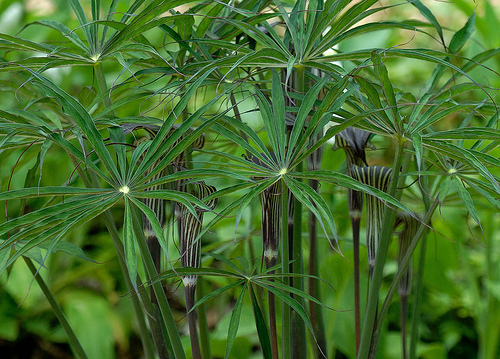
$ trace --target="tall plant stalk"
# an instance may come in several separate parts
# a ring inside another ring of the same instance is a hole
[[[292,264],[292,273],[300,275],[292,277],[292,286],[302,291],[304,288],[304,281],[302,275],[304,270],[303,265],[302,234],[302,203],[296,198],[294,198],[293,209],[293,217],[292,244],[291,252],[293,261]],[[291,323],[292,349],[291,358],[298,359],[306,358],[307,353],[305,325],[302,319],[295,311],[291,309]],[[297,79],[297,92],[305,96],[306,91],[305,66],[301,65],[296,65]],[[299,163],[295,169],[298,173],[303,171],[303,163]],[[304,308],[305,304],[303,297],[296,298]]]
[[[207,317],[206,307],[204,303],[198,306],[198,321],[200,332],[200,343],[201,355],[202,359],[211,359],[210,338]],[[206,284],[204,279],[201,275],[198,279],[198,300],[202,299],[205,295],[205,290]]]
[[[158,301],[152,288],[150,294],[152,305],[148,305],[143,298],[143,304],[144,308],[148,309],[155,318],[149,317],[151,332],[155,347],[160,359],[169,358],[164,333],[164,329],[159,318]],[[158,274],[160,271],[160,245],[156,237],[148,220],[143,215],[143,224],[148,245],[150,251]],[[94,66],[94,73],[96,77],[100,95],[103,96],[103,103],[105,107],[111,108],[112,104],[108,92],[108,88],[102,64],[102,62],[97,62]],[[140,325],[143,329],[141,331],[141,338],[145,341],[150,342],[149,336],[145,324],[140,306],[136,299],[133,299],[135,311]],[[158,219],[162,222],[164,214],[164,201],[160,200],[151,199],[146,201],[146,205],[154,211]],[[119,262],[127,282],[129,291],[133,289],[133,284],[129,281],[128,272],[124,256],[121,256],[123,262]],[[111,216],[106,215],[104,220],[108,231],[113,228],[116,232],[116,227]],[[144,344],[146,354],[151,355],[151,345]],[[118,246],[119,239],[115,239],[115,247],[118,251]],[[99,184],[94,178],[94,186]],[[155,178],[161,176],[160,172]]]
[[[320,283],[315,277],[319,277],[319,254],[317,240],[317,220],[313,212],[309,211],[309,239],[310,245],[309,268],[309,275],[311,276],[308,281],[308,292],[312,297],[321,301],[321,292]],[[316,303],[310,302],[309,304],[311,321],[316,339],[318,348],[314,348],[317,353],[317,358],[323,358],[326,354],[328,349],[326,339],[322,307]],[[312,155],[316,158],[308,160],[309,170],[313,170],[319,168],[319,162],[321,158],[321,153],[316,152]],[[315,180],[310,180],[310,185],[313,190],[318,192],[319,186],[319,181]]]
[[[201,240],[200,235],[202,231],[202,222],[205,209],[196,208],[196,215],[187,210],[185,206],[178,204],[176,214],[178,228],[181,258],[181,267],[186,268],[199,268],[201,263]],[[196,312],[194,309],[196,289],[198,280],[198,276],[194,275],[183,275],[182,280],[184,286],[186,305],[192,353],[193,359],[201,359],[201,352],[198,335]],[[196,196],[202,199],[217,191],[214,186],[208,186],[203,182],[197,182],[191,185],[189,183],[181,186],[181,191],[186,192],[194,192]],[[208,205],[211,209],[215,208],[218,200],[214,200]],[[188,190],[192,185],[197,189],[193,191]]]
[[[290,308],[282,302],[282,358],[290,358],[291,349],[290,336],[291,330],[290,325],[291,327]],[[289,253],[288,230],[287,226],[282,225],[280,230],[281,236],[281,246],[282,250],[281,259],[282,265],[280,270],[284,273],[289,273]],[[281,204],[282,218],[281,223],[288,223],[289,216],[288,211],[289,193],[288,189],[284,185]]]
[[[401,331],[402,359],[408,359],[407,342],[407,331],[408,309],[408,302],[411,291],[413,271],[412,265],[410,262],[406,269],[403,270],[403,273],[398,285],[398,294],[400,298]],[[401,213],[399,220],[403,223],[404,227],[398,235],[398,243],[399,247],[398,254],[398,265],[401,267],[403,259],[407,252],[412,240],[417,232],[419,227],[419,223],[417,219],[405,213]]]
[[[420,242],[420,239],[425,237],[425,235],[432,217],[439,203],[437,198],[430,206],[419,226],[417,231],[411,241],[404,256],[401,261],[396,274],[390,287],[380,311],[380,318],[383,319],[386,315],[393,297],[397,291],[401,279],[410,263],[413,254],[417,246]],[[377,344],[381,335],[381,329],[379,326],[374,336]]]
[[[71,326],[67,320],[65,315],[61,308],[57,302],[50,289],[45,282],[29,258],[23,256],[24,261],[33,275],[44,295],[48,301],[55,315],[68,337],[69,342],[76,355],[80,359],[86,359],[88,358],[84,350],[74,332]]]
[[[115,250],[117,254],[117,258],[126,286],[128,292],[134,292],[134,285],[130,279],[125,259],[124,250],[116,224],[112,215],[108,209],[100,216],[112,240]],[[141,303],[145,303],[147,299],[145,299],[140,292],[139,295],[135,295],[131,297],[135,315],[140,329],[139,334],[146,358],[153,358],[155,351],[155,344],[150,335],[144,314],[143,307]],[[74,156],[68,153],[69,157],[81,178],[87,188],[100,187],[97,177],[92,171],[86,172],[81,168],[80,164]],[[150,325],[154,326],[156,322],[153,318],[149,317],[150,321]],[[141,282],[135,284],[139,286]]]
[[[360,285],[359,254],[359,249],[360,229],[363,206],[363,193],[348,188],[347,193],[348,207],[352,230],[353,246],[354,284],[354,303],[356,350],[356,356],[359,350],[361,331]],[[351,127],[339,133],[336,139],[334,149],[341,148],[344,150],[346,157],[346,164],[347,174],[353,177],[353,165],[360,167],[366,165],[366,158],[365,149],[371,133],[355,128]]]
[[[281,181],[278,181],[263,191],[260,197],[262,209],[262,234],[265,265],[268,270],[276,266],[278,257],[279,243],[281,228],[281,219],[282,185]],[[268,292],[269,316],[270,327],[271,347],[273,359],[278,359],[279,357],[277,332],[275,296],[272,292]],[[275,270],[270,270],[268,274],[274,274]]]
[[[378,298],[382,282],[383,273],[383,269],[387,255],[391,236],[393,232],[396,216],[396,212],[392,209],[385,207],[382,214],[383,222],[381,229],[381,233],[373,270],[371,284],[369,288],[369,292],[366,311],[361,334],[360,348],[358,354],[358,359],[364,359],[369,358],[372,341],[372,337],[377,316]],[[398,186],[402,184],[402,179],[398,175],[403,159],[404,139],[400,138],[397,143],[394,161],[392,168],[393,177],[389,185],[388,194],[393,197],[396,193]]]
[[[174,357],[177,359],[185,359],[185,355],[180,338],[179,333],[164,291],[161,283],[157,281],[154,281],[150,284],[153,286],[154,292],[158,300],[158,304],[163,322],[164,322],[171,345]],[[135,210],[132,210],[133,230],[138,242],[141,255],[143,259],[147,274],[149,278],[156,278],[158,275],[145,238],[139,218]]]

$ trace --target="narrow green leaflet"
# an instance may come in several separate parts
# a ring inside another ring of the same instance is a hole
[[[459,31],[455,33],[450,42],[448,47],[451,53],[457,53],[465,44],[469,39],[475,30],[475,11],[470,17],[466,23]]]
[[[500,141],[500,130],[495,128],[471,127],[466,127],[452,130],[431,132],[422,136],[425,138],[443,140],[489,140]]]
[[[271,92],[272,104],[272,110],[273,114],[272,121],[274,125],[274,130],[276,134],[276,146],[273,146],[273,152],[277,155],[280,167],[284,165],[286,138],[285,113],[285,106],[283,89],[280,78],[277,71],[273,68],[272,73],[272,88]],[[263,117],[264,123],[270,119]],[[270,125],[265,127],[271,127]]]
[[[30,71],[32,75],[36,78],[43,84],[45,89],[54,96],[60,99],[64,111],[74,119],[79,126],[94,150],[101,160],[104,166],[106,167],[116,183],[120,183],[120,176],[108,150],[106,148],[102,138],[95,126],[93,119],[79,102],[47,78],[36,72]]]
[[[312,171],[307,171],[290,173],[294,178],[315,179],[319,181],[323,181],[332,183],[374,196],[385,202],[387,205],[405,212],[409,214],[413,217],[415,217],[412,211],[403,204],[383,191],[381,191],[374,187],[369,185],[363,184],[355,180],[351,177],[339,172],[327,170],[316,170]]]
[[[271,350],[270,335],[262,312],[259,306],[252,284],[248,281],[247,285],[250,295],[253,308],[254,316],[260,343],[262,348],[263,354],[265,359],[272,359]]]
[[[422,144],[422,139],[420,134],[418,133],[413,133],[412,136],[413,145],[415,152],[415,157],[417,164],[418,171],[420,172],[422,160],[423,153]]]
[[[226,359],[228,358],[236,337],[238,331],[241,314],[244,298],[247,289],[243,288],[232,310],[231,318],[229,324],[227,337],[225,354],[224,358]]]
[[[136,244],[136,239],[133,232],[132,215],[131,210],[132,212],[131,204],[127,196],[125,196],[125,209],[123,231],[123,239],[125,255],[126,263],[130,278],[135,290],[137,291],[137,269],[138,265],[137,261]]]
[[[396,100],[393,88],[390,80],[388,75],[388,71],[381,58],[379,52],[375,51],[372,54],[372,59],[374,66],[375,71],[379,77],[387,103],[390,105],[390,109],[393,116],[392,120],[392,124],[395,129],[400,129],[400,118]]]
[[[244,210],[255,197],[275,182],[279,180],[279,177],[272,177],[266,179],[262,182],[253,188],[244,196],[238,200],[233,203],[234,204],[238,203],[238,210],[236,215],[235,234],[236,236],[236,230],[243,215]]]
[[[264,288],[273,293],[276,297],[280,299],[292,308],[302,319],[310,331],[311,335],[315,336],[314,335],[314,331],[311,323],[307,313],[305,310],[297,300],[293,298],[288,294],[283,292],[279,289],[267,284],[260,282],[259,284]]]
[[[330,77],[326,76],[318,81],[306,94],[302,102],[296,117],[295,122],[290,135],[288,146],[289,149],[295,149],[297,143],[300,137],[303,132],[305,123],[307,118],[315,103],[318,98],[318,94],[328,81]],[[287,162],[289,161],[293,153],[293,150],[287,152]],[[316,122],[311,120],[311,124],[312,123]]]
[[[291,177],[294,174],[290,174],[290,176],[282,176],[287,186],[296,198],[304,205],[315,215],[323,230],[327,238],[331,238],[330,237],[322,219],[325,219],[337,244],[338,240],[335,223],[330,209],[322,197],[309,186]]]
[[[479,218],[475,209],[474,203],[470,194],[467,190],[462,182],[458,177],[454,176],[453,175],[454,182],[457,188],[458,192],[458,193],[464,204],[468,213],[470,214],[476,223],[481,227]]]
[[[65,25],[57,21],[51,20],[39,20],[31,24],[38,24],[52,28],[58,31],[76,45],[88,55],[90,55],[88,48],[78,36],[78,35]]]
[[[150,223],[153,230],[161,247],[164,252],[168,262],[171,263],[170,259],[167,242],[166,238],[164,237],[163,230],[155,212],[142,202],[141,202],[131,196],[127,198],[138,207],[145,215]],[[191,213],[195,212],[192,207],[187,207]],[[156,196],[152,198],[157,198]]]
[[[417,8],[422,15],[434,26],[437,31],[443,45],[445,44],[443,33],[441,26],[436,18],[432,12],[419,0],[406,0],[410,3]]]

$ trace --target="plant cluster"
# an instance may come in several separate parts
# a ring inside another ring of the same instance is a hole
[[[3,95],[0,113],[0,150],[6,219],[0,225],[0,272],[8,272],[21,257],[26,262],[66,333],[73,352],[79,358],[93,357],[79,339],[42,275],[56,251],[92,261],[83,249],[88,241],[77,244],[67,240],[75,230],[99,221],[111,240],[137,324],[144,358],[236,358],[238,331],[246,308],[252,311],[257,356],[268,358],[333,358],[335,350],[324,320],[336,309],[328,299],[334,285],[323,277],[326,256],[353,263],[352,286],[349,309],[354,324],[349,333],[356,340],[343,354],[359,358],[376,358],[391,303],[400,300],[401,358],[417,358],[427,234],[440,232],[432,224],[441,209],[456,203],[467,212],[471,229],[480,240],[489,235],[481,228],[478,204],[489,209],[499,207],[498,111],[495,101],[498,74],[491,66],[500,49],[489,48],[466,57],[462,51],[475,30],[475,12],[457,30],[445,30],[428,7],[420,0],[386,4],[374,0],[278,1],[256,0],[201,2],[178,0],[69,2],[75,21],[36,20],[16,35],[0,33],[0,69]],[[206,307],[227,292],[234,296],[223,353],[214,355]],[[345,48],[345,42],[378,34],[388,29],[408,40],[386,48]],[[422,68],[423,81],[402,83],[391,80],[392,65],[412,62]],[[496,344],[500,331],[490,336],[486,317],[480,328],[482,358],[496,357]],[[420,20],[387,18],[394,8],[415,8]],[[178,287],[185,295],[185,320],[174,308],[172,293]],[[398,242],[397,268],[387,277],[391,242]],[[51,41],[38,41],[23,34],[35,34],[33,29],[50,29]],[[54,179],[43,164],[57,156],[61,174]],[[414,49],[411,38],[426,37],[431,45]],[[75,76],[69,87],[55,76]],[[420,245],[418,267],[412,265],[413,254]],[[338,226],[350,218],[352,232]],[[476,73],[486,74],[495,80],[486,81]],[[77,73],[89,73],[83,81]],[[330,198],[341,198],[339,205]]]

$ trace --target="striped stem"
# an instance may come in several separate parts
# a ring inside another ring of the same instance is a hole
[[[401,319],[402,354],[402,359],[408,358],[406,341],[407,337],[408,299],[411,291],[412,281],[412,265],[410,261],[408,266],[404,271],[398,285],[398,293],[400,297]],[[398,242],[399,246],[398,257],[398,266],[401,266],[403,259],[408,251],[411,242],[418,230],[420,224],[417,220],[406,213],[399,213],[399,220],[405,225],[402,231],[398,233]]]
[[[260,198],[262,209],[261,223],[262,227],[263,253],[266,266],[267,269],[274,267],[277,263],[279,241],[281,228],[282,206],[282,188],[281,181],[277,181],[261,193]],[[270,292],[268,294],[271,345],[272,355],[273,359],[279,359],[277,337],[276,317],[275,308],[275,301],[274,294]],[[273,274],[274,270],[268,273]]]
[[[361,333],[360,275],[359,272],[359,247],[360,225],[363,207],[363,193],[347,188],[347,196],[348,208],[352,227],[353,245],[354,284],[354,304],[355,326],[355,334],[356,356],[359,349]],[[351,168],[353,164],[361,167],[366,164],[366,159],[365,150],[371,133],[355,128],[349,127],[337,135],[335,145],[333,149],[343,148],[346,156],[346,166],[348,175],[353,176]]]
[[[187,210],[185,206],[181,205],[177,205],[176,214],[178,227],[180,250],[181,267],[199,268],[201,263],[201,243],[200,236],[202,229],[202,223],[204,210],[196,207],[196,215]],[[192,354],[193,359],[201,359],[201,354],[198,336],[196,313],[193,309],[195,301],[196,286],[198,277],[195,275],[183,275],[182,280],[185,291],[186,308],[190,335]],[[195,195],[202,199],[216,191],[215,187],[206,185],[205,183],[200,181],[193,184],[195,188]],[[217,200],[215,199],[206,205],[213,209],[217,205]],[[181,188],[182,191],[187,192],[190,185],[184,184]]]

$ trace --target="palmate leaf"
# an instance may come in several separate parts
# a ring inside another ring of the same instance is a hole
[[[391,49],[377,50],[383,52],[384,57],[409,58],[420,60],[436,64],[440,64],[447,68],[448,68],[467,78],[473,82],[476,81],[462,69],[449,62],[448,60],[454,58],[461,58],[460,56],[454,55],[446,52],[428,49],[405,49],[389,48]],[[364,60],[370,58],[373,50],[361,50],[357,51],[353,51],[348,53],[344,53],[326,56],[322,57],[322,61],[327,61],[331,62],[335,61],[354,60]],[[478,84],[478,88],[482,88]]]
[[[279,166],[284,168],[285,154],[286,135],[285,116],[285,106],[283,88],[280,77],[275,69],[272,70],[272,86],[271,90],[272,106],[272,123],[275,128],[270,130],[276,134],[276,143],[273,147],[274,154],[277,154]],[[262,117],[265,125],[269,119],[262,115]],[[266,125],[266,129],[273,127]]]
[[[311,38],[307,44],[308,48],[308,53],[315,57],[319,57],[326,51],[336,45],[339,41],[334,41],[335,38],[341,37],[343,33],[348,33],[351,28],[357,23],[362,21],[373,13],[383,10],[383,7],[366,12],[370,7],[377,2],[374,0],[364,1],[354,4],[347,10],[345,9],[353,2],[342,0],[344,1],[329,1],[325,4],[325,8],[318,17],[317,21],[321,25],[316,25],[317,27],[311,36]]]
[[[367,97],[368,102],[361,100],[364,106],[369,108],[371,110],[376,109],[380,109],[381,111],[374,113],[372,117],[379,127],[385,128],[391,133],[396,133],[396,127],[394,127],[394,119],[391,119],[387,113],[388,109],[382,103],[380,98],[380,94],[376,87],[372,83],[361,77],[359,77],[354,80],[360,85],[360,87],[364,92]]]
[[[238,169],[238,173],[228,170],[229,166],[225,166],[226,169],[207,168],[183,170],[172,174],[160,177],[157,179],[140,186],[134,187],[134,196],[141,197],[140,191],[160,185],[180,181],[178,180],[208,178],[232,178],[244,181],[249,181],[249,177],[255,175],[255,171],[250,171],[242,174],[241,168]],[[217,153],[219,156],[219,152],[215,151],[203,151],[201,152],[210,154]],[[241,158],[231,156],[232,160]],[[220,153],[220,157],[224,155],[224,153]],[[243,160],[247,165],[246,160]],[[212,164],[217,165],[217,162]],[[148,196],[147,192],[145,196]]]
[[[60,240],[52,249],[52,253],[63,252],[69,255],[75,256],[86,261],[96,263],[95,261],[88,257],[82,249],[78,246],[73,243]],[[36,247],[44,249],[49,249],[49,243],[43,242]],[[38,263],[41,264],[43,263]]]
[[[336,228],[332,213],[330,209],[322,197],[308,185],[305,184],[299,180],[297,180],[292,177],[296,173],[292,172],[285,176],[282,177],[287,186],[293,194],[295,198],[308,208],[314,215],[320,224],[327,238],[331,238],[330,237],[323,221],[323,218],[331,231],[336,243],[338,244],[338,239],[336,231]]]
[[[475,13],[473,13],[464,26],[464,27],[455,33],[451,40],[449,44],[448,49],[450,53],[457,54],[459,51],[465,44],[475,30]],[[431,88],[436,87],[440,79],[445,72],[445,68],[441,65],[435,68],[430,80]],[[441,88],[444,89],[444,87]]]
[[[287,273],[280,273],[278,274],[260,274],[256,275],[251,278],[252,282],[259,286],[262,283],[280,290],[284,293],[289,293],[305,299],[328,309],[333,310],[333,309],[328,307],[322,302],[305,291],[286,284],[279,280],[274,280],[270,281],[269,279],[276,279],[276,277],[289,278],[297,277],[304,278],[311,278],[320,281],[325,281],[317,276],[305,274]]]
[[[354,27],[345,32],[336,35],[328,41],[323,40],[322,44],[322,48],[316,48],[314,53],[322,53],[342,42],[353,37],[374,32],[374,31],[390,29],[399,29],[422,33],[432,37],[433,35],[419,28],[422,27],[428,27],[428,23],[417,21],[407,21],[403,22],[387,21],[379,21],[381,22],[369,23]]]
[[[226,114],[230,110],[227,109],[209,119],[203,121],[199,126],[194,129],[191,127],[203,114],[207,110],[223,96],[221,94],[198,110],[181,124],[176,130],[171,133],[163,144],[157,151],[153,158],[159,158],[159,162],[152,165],[153,169],[150,173],[143,178],[142,181],[146,181],[152,178],[169,165],[192,145],[197,142],[208,128]],[[173,141],[173,148],[169,148],[169,146]],[[137,173],[134,174],[137,178]]]
[[[306,94],[302,101],[289,138],[288,145],[288,149],[295,149],[297,144],[297,143],[302,144],[302,138],[300,138],[307,118],[315,103],[318,98],[318,95],[330,78],[326,76],[317,81]],[[327,99],[323,100],[324,105],[322,109],[318,109],[315,113],[315,117],[310,120],[309,126],[314,126],[321,115],[323,108],[326,108],[330,98],[334,98],[331,96]],[[294,152],[294,150],[287,152],[287,163],[289,162]],[[333,89],[332,92],[337,93]],[[342,87],[341,85],[336,88]]]
[[[65,25],[57,21],[51,20],[39,20],[24,27],[37,24],[49,27],[58,31],[62,35],[67,38],[73,43],[78,46],[78,48],[85,52],[81,55],[87,54],[86,55],[90,56],[89,49],[78,36],[78,35]]]
[[[263,162],[269,164],[267,158],[271,157],[270,153],[266,146],[260,137],[248,125],[229,116],[225,116],[221,119],[223,124],[217,124],[213,127],[224,131],[225,132],[224,136],[241,146],[247,151],[254,156],[258,158]],[[238,134],[233,131],[231,135],[228,134],[227,124],[229,124],[241,133],[245,134],[250,140],[252,140],[256,149],[252,146],[243,138]]]
[[[102,195],[108,194],[112,191],[110,189],[88,188],[69,187],[49,186],[43,187],[37,187],[25,188],[7,191],[0,193],[0,201],[7,200],[26,198],[30,198],[44,196],[54,196],[89,195],[93,194]]]
[[[457,113],[465,109],[469,109],[471,107],[470,104],[459,104],[453,105],[447,108],[440,110],[440,107],[445,103],[440,101],[434,105],[431,105],[421,116],[417,116],[418,120],[417,120],[408,128],[409,132],[414,133],[421,133],[425,129],[431,126],[437,122],[441,120],[454,113]]]
[[[92,118],[82,105],[75,99],[47,78],[36,72],[30,71],[33,77],[40,81],[40,82],[47,91],[61,101],[64,111],[73,118],[91,145],[93,149],[100,159],[103,164],[107,169],[115,184],[121,183],[120,179],[120,175],[114,162],[113,161],[109,152],[105,146],[102,138],[96,127]]]
[[[310,320],[307,313],[300,303],[295,299],[286,293],[284,293],[281,289],[273,287],[272,285],[266,284],[264,282],[260,282],[259,285],[264,288],[271,292],[278,298],[291,307],[302,319],[310,331],[311,335],[315,336],[314,335],[314,331]]]
[[[256,99],[265,128],[273,153],[279,157],[277,163],[272,163],[272,168],[281,168],[283,164],[284,153],[280,153],[283,149],[285,143],[280,143],[280,139],[284,141],[286,135],[285,130],[285,121],[284,102],[281,102],[281,113],[277,116],[283,116],[276,118],[269,101],[261,91],[257,90],[255,93],[256,95]],[[273,96],[278,96],[283,100],[283,94],[281,84],[279,78],[276,73],[276,76],[273,75],[273,87],[274,91]],[[280,120],[283,125],[277,125]],[[276,99],[279,105],[280,101],[281,100]],[[274,104],[274,97],[273,98],[273,106]]]
[[[115,195],[117,195],[109,192],[107,194],[97,195],[90,195],[69,199],[64,203],[59,203],[48,207],[42,208],[5,222],[0,225],[0,236],[11,231],[16,231],[26,227],[26,230],[34,231],[43,224],[41,221],[46,219],[57,222],[57,218],[66,218],[76,212],[81,211],[82,209],[94,207],[98,202]],[[27,198],[25,197],[16,197],[19,198]]]
[[[9,50],[28,51],[34,51],[49,54],[55,51],[57,47],[53,45],[36,43],[28,40],[23,39],[19,37],[6,34],[0,32],[0,40],[5,40],[2,42],[0,42],[0,48],[11,49]]]
[[[497,56],[500,52],[500,48],[493,49],[489,49],[474,56],[470,59],[463,59],[467,61],[461,68],[464,73],[470,73],[470,71],[477,67],[482,67],[489,70],[486,66],[482,65],[484,63],[488,60]],[[446,90],[452,85],[456,84],[458,78],[464,75],[461,73],[455,73],[442,85],[439,91],[446,95]]]
[[[476,170],[482,177],[491,183],[496,192],[500,195],[500,186],[498,182],[475,153],[481,153],[477,151],[472,151],[453,144],[437,140],[431,140],[427,139],[423,144],[423,146],[431,150],[454,159],[465,164]]]
[[[387,103],[390,107],[390,113],[392,113],[392,126],[400,131],[398,131],[400,134],[401,130],[399,123],[401,122],[400,119],[399,112],[397,107],[397,103],[392,85],[388,75],[388,71],[381,58],[379,53],[375,50],[372,54],[372,61],[374,65],[375,73],[377,74],[383,89],[383,93]]]
[[[332,120],[338,121],[336,117],[334,120],[331,115],[342,107],[345,102],[352,94],[358,90],[357,85],[351,85],[347,87],[348,81],[346,77],[332,88],[321,102],[320,106],[315,110],[304,133],[299,138],[295,146],[291,151],[293,151],[291,158],[290,168],[294,168],[296,164],[301,162],[315,151],[337,133],[348,127],[353,125],[362,119],[366,117],[366,113],[363,117],[354,117],[346,121],[339,125],[330,128],[324,136],[320,136],[320,139],[315,142],[311,143],[310,139],[318,136],[325,126]]]
[[[177,120],[191,98],[201,85],[214,69],[207,69],[198,79],[187,88],[182,96],[156,134],[156,135],[151,144],[144,155],[144,158],[134,174],[133,181],[138,177],[144,174],[149,166],[150,167],[157,162],[159,158],[164,156],[165,150],[171,147],[184,133],[186,128],[179,129],[167,137],[172,127]],[[196,111],[195,115],[191,116],[189,121],[184,122],[183,125],[189,124],[188,128],[217,100],[221,94],[214,99],[197,111]],[[160,165],[157,171],[153,171],[149,174],[150,178],[165,167]],[[169,163],[173,158],[167,161],[162,161]]]
[[[81,211],[74,213],[69,212],[68,218],[62,221],[54,216],[49,218],[49,227],[41,226],[44,230],[38,234],[34,233],[34,237],[26,242],[25,240],[26,236],[30,231],[34,232],[33,229],[19,232],[2,243],[0,249],[15,242],[19,238],[24,240],[26,244],[19,250],[12,255],[5,265],[7,267],[23,254],[33,248],[37,247],[42,243],[50,239],[50,243],[43,261],[52,253],[67,232],[74,229],[78,226],[94,218],[111,207],[116,202],[117,196],[113,195],[96,203],[95,205],[83,207]],[[46,220],[40,222],[48,222]]]
[[[339,172],[328,170],[315,170],[311,171],[294,172],[292,177],[304,179],[311,179],[336,184],[353,190],[362,192],[366,194],[374,196],[383,201],[386,205],[414,216],[412,211],[399,201],[382,191],[370,185],[364,184],[354,179],[349,176]]]
[[[92,161],[87,159],[87,154],[81,151],[84,150],[82,134],[77,130],[73,131],[78,134],[78,138],[80,143],[81,149],[78,148],[71,142],[62,136],[57,132],[48,133],[47,136],[49,138],[71,155],[82,164],[89,168],[94,172],[102,179],[112,186],[115,184],[111,178]]]
[[[213,129],[246,151],[246,153],[257,159],[271,168],[274,164],[270,162],[271,155],[269,151],[261,141],[256,142],[257,149],[252,146],[239,134],[220,124],[214,124]],[[220,151],[211,151],[215,154],[219,153],[223,156],[226,156],[236,162],[248,164],[248,161],[241,158],[234,158],[235,156],[228,154],[221,153]],[[245,124],[246,128],[240,127],[240,132],[242,132],[249,137],[257,137],[257,134],[247,126]],[[240,121],[234,120],[227,120],[227,122],[233,124]],[[263,150],[262,153],[258,151]]]

